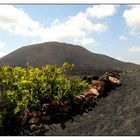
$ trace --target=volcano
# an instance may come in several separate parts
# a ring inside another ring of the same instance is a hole
[[[69,44],[57,42],[45,42],[47,43],[43,43],[26,46],[22,47],[7,55],[0,59],[0,65],[19,66],[26,67],[27,63],[31,65],[39,68],[44,66],[47,64],[55,64],[59,66],[60,66],[65,62],[67,62],[75,64],[75,68],[73,71],[74,74],[95,74],[107,71],[118,70],[125,70],[140,69],[140,65],[135,65],[137,64],[123,62],[107,56],[105,55],[93,53],[80,46],[76,45]]]

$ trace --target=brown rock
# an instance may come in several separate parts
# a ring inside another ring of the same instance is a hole
[[[91,95],[92,93],[89,91],[85,91],[87,92],[83,92],[82,95],[85,97],[87,97]]]
[[[85,96],[81,94],[80,97],[83,97],[81,98],[85,99]]]
[[[31,124],[33,125],[30,125],[30,130],[32,131],[37,129],[37,126],[35,124]]]
[[[90,90],[92,93],[93,94],[97,96],[99,96],[99,92],[96,90],[98,89],[92,88]]]
[[[83,111],[85,107],[85,104],[83,102],[80,106],[80,111]]]
[[[33,111],[29,114],[33,117],[36,117],[38,112],[37,111]]]
[[[41,118],[43,113],[40,111],[38,111],[37,115],[40,119]]]
[[[119,81],[120,77],[119,74],[116,72],[110,72],[109,75],[110,76],[117,78]]]
[[[75,96],[75,100],[74,98],[75,102],[79,103],[83,101],[83,98],[79,96]]]
[[[37,117],[32,117],[29,121],[30,124],[34,124],[38,123],[40,119]]]
[[[46,115],[48,113],[45,111],[43,111],[42,115]]]
[[[45,124],[43,125],[44,129],[49,130],[50,129],[48,125]]]
[[[68,105],[69,103],[69,101],[67,100],[63,102],[65,103],[63,104]]]
[[[47,103],[45,103],[41,106],[45,109],[48,110],[49,108],[49,104]]]
[[[97,100],[99,98],[97,96],[93,96],[93,100]]]
[[[102,94],[103,94],[105,90],[105,86],[106,86],[104,81],[100,81],[100,85],[101,87],[99,92]]]
[[[29,114],[27,114],[29,113],[25,114],[21,121],[21,124],[22,126],[26,124],[28,119],[29,119]]]
[[[61,107],[61,103],[60,102],[56,100],[57,101],[53,101],[52,103],[52,107],[55,111],[59,111]]]
[[[85,102],[88,103],[90,102],[90,97],[86,97]]]
[[[15,121],[16,125],[17,124],[21,123],[23,116],[17,116],[16,120]]]
[[[114,77],[109,76],[109,80],[111,83],[112,84],[118,86],[116,85],[121,85],[121,81]]]
[[[94,80],[92,80],[92,87],[96,89],[97,89],[98,92],[104,92],[105,86],[105,85],[104,81]]]
[[[44,115],[46,116],[42,116],[42,120],[45,121],[50,121],[51,119],[51,115]]]
[[[68,112],[69,111],[67,106],[66,105],[63,109],[64,112]]]

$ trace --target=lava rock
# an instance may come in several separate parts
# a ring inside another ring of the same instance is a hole
[[[45,124],[43,125],[44,129],[48,131],[50,129],[48,125]]]
[[[29,121],[30,124],[36,124],[41,120],[37,117],[32,117]]]
[[[25,114],[21,121],[21,124],[22,126],[26,124],[28,119],[29,119],[29,114]]]
[[[45,121],[50,121],[52,117],[50,116],[52,115],[44,115],[46,116],[42,116],[42,120]]]
[[[37,115],[40,119],[41,118],[43,113],[40,111],[38,111]]]
[[[37,126],[35,124],[31,124],[33,125],[30,125],[30,130],[32,131],[37,130]]]

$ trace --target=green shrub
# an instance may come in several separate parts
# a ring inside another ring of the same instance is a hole
[[[7,114],[13,115],[22,114],[29,112],[30,110],[37,109],[41,109],[42,103],[48,100],[49,99],[50,101],[55,100],[73,100],[76,95],[80,94],[80,92],[89,87],[89,84],[79,78],[72,78],[66,75],[66,71],[73,69],[74,65],[68,64],[70,63],[65,62],[62,66],[63,67],[58,67],[55,65],[46,65],[46,66],[41,68],[41,69],[34,67],[33,67],[28,64],[27,63],[27,68],[24,68],[16,66],[17,67],[4,66],[0,67],[0,99],[4,98],[3,102],[4,101],[7,105],[2,109],[1,107],[0,112],[0,120],[2,123],[4,119]],[[3,104],[0,100],[0,105]]]

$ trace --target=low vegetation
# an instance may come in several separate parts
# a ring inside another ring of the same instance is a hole
[[[41,69],[31,66],[28,63],[26,68],[19,67],[1,66],[0,69],[0,121],[1,125],[5,123],[7,117],[13,118],[17,115],[25,114],[26,113],[33,110],[37,110],[41,109],[42,104],[46,102],[47,101],[58,100],[62,101],[69,100],[73,100],[75,96],[80,94],[83,90],[89,87],[89,84],[77,77],[76,78],[72,78],[66,74],[66,72],[73,69],[74,65],[66,62],[60,67],[55,66],[57,65],[46,65],[46,66],[41,68]]]

